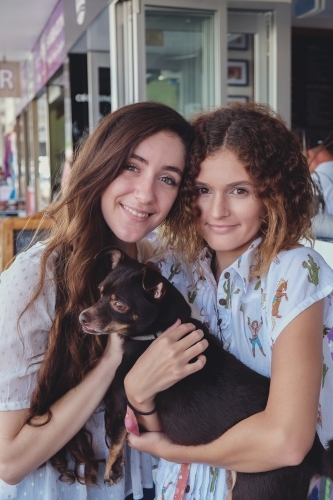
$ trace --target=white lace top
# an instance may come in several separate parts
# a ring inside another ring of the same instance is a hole
[[[17,325],[17,319],[32,295],[38,281],[40,260],[43,246],[40,242],[19,255],[9,269],[3,272],[0,277],[0,411],[10,411],[28,408],[31,395],[35,387],[39,364],[31,364],[31,358],[39,354],[41,359],[47,346],[48,334],[54,318],[55,292],[53,277],[54,256],[47,264],[47,272],[43,290],[31,308],[22,316],[19,333]],[[77,482],[71,485],[58,481],[59,473],[48,461],[45,465],[30,474],[16,486],[7,485],[0,479],[0,500],[16,498],[22,500],[122,500],[133,491],[134,500],[142,498],[142,487],[151,488],[153,484],[152,479],[152,456],[127,448],[125,476],[117,485],[105,486],[103,480],[103,465],[100,466],[98,486],[88,487]],[[92,432],[95,453],[97,458],[107,458],[108,452],[105,442],[104,413],[98,407],[87,423],[87,428]],[[147,240],[138,244],[139,260],[146,261],[151,255],[150,245]]]

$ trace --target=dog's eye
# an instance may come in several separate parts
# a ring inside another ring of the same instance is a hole
[[[117,299],[111,299],[110,303],[112,308],[119,312],[124,313],[129,309],[128,305],[124,303]]]

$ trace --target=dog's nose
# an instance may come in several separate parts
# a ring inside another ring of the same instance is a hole
[[[82,325],[85,325],[91,322],[91,318],[89,314],[85,311],[83,311],[79,316],[79,320]]]

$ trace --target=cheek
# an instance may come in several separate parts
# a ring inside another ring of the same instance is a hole
[[[171,209],[177,197],[178,191],[178,190],[171,191],[167,192],[163,190],[159,192],[157,192],[157,198],[159,201],[160,211],[162,215],[163,213],[165,218],[166,217]]]

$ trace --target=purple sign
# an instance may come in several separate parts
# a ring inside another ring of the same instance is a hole
[[[63,2],[60,0],[55,8],[40,37],[33,50],[34,57],[35,83],[35,93],[37,93],[40,89],[52,76],[62,64],[66,56],[65,49],[64,20]]]
[[[44,86],[47,81],[47,70],[46,59],[45,38],[43,33],[35,45],[33,52],[34,68],[34,88],[36,93]]]

